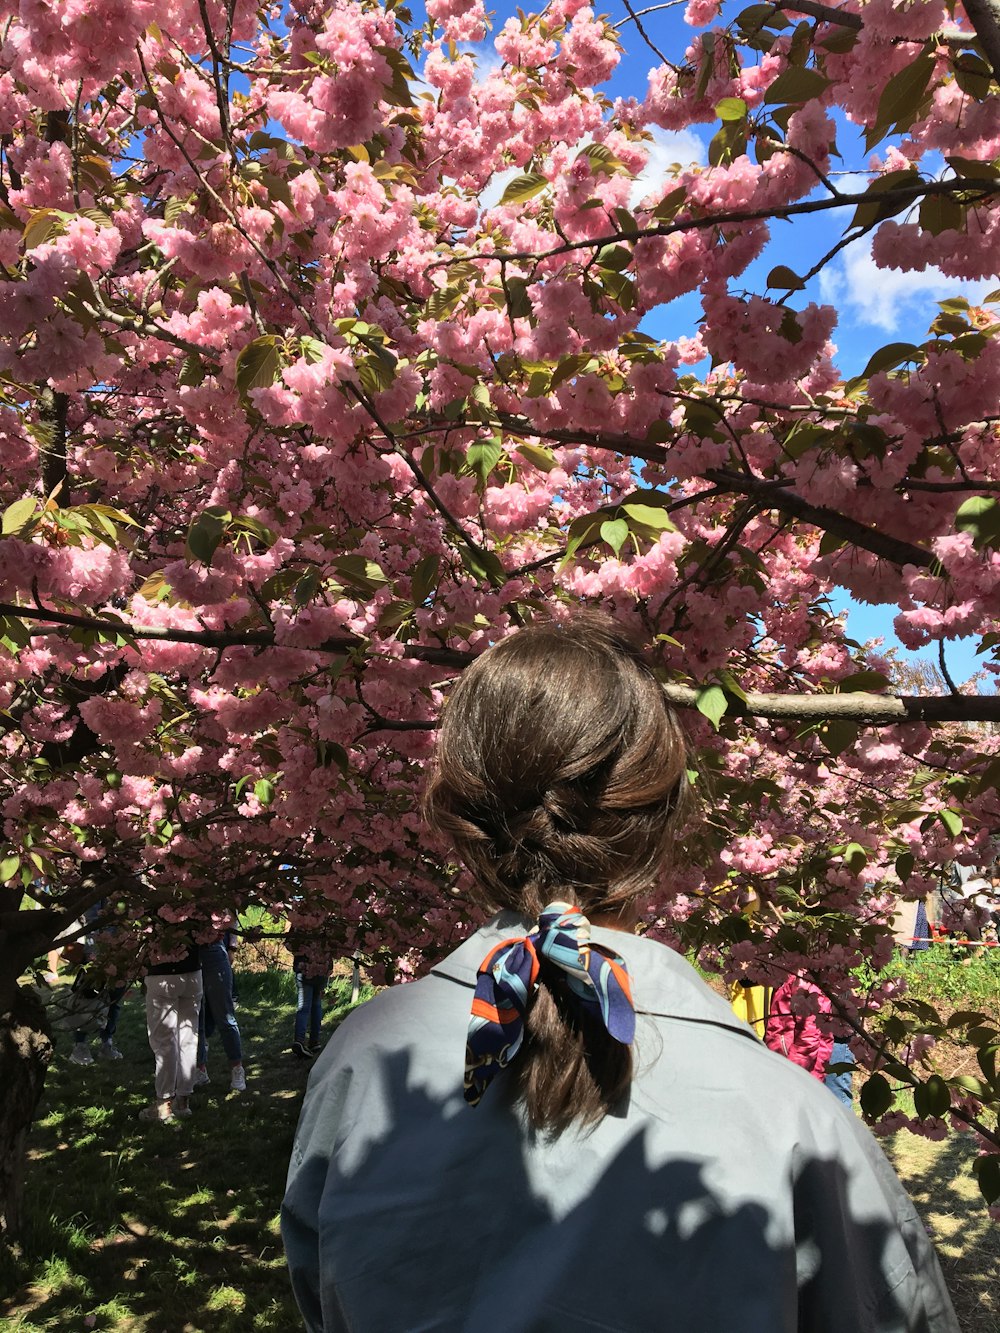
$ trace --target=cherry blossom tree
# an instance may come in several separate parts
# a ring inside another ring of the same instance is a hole
[[[873,1122],[892,1110],[891,1080],[914,1086],[916,1133],[966,1128],[980,1137],[979,1179],[988,1202],[999,1197],[997,1033],[981,1014],[942,1015],[898,998],[892,1028],[873,1028],[888,988],[857,989],[858,965],[886,962],[895,898],[923,896],[953,857],[980,858],[1000,817],[1000,758],[992,730],[1000,699],[955,688],[943,649],[951,638],[979,635],[987,674],[1000,644],[999,292],[969,300],[968,283],[996,276],[1000,251],[1000,15],[996,0],[819,3],[687,4],[688,37],[664,50],[668,4],[601,17],[576,0],[490,26],[481,0],[430,0],[416,17],[392,0],[302,0],[258,8],[244,0],[0,0],[0,432],[4,504],[0,568],[3,847],[0,860],[0,1161],[4,1217],[16,1218],[16,1165],[51,1050],[35,997],[17,978],[87,907],[101,903],[131,953],[242,905],[263,904],[323,928],[381,978],[408,976],[468,928],[461,875],[423,831],[417,799],[447,683],[487,644],[541,613],[598,601],[644,640],[688,724],[706,816],[651,911],[651,926],[738,978],[807,970],[834,995],[869,1074],[861,1103]],[[836,309],[812,298],[816,278],[849,247],[869,247],[876,270],[937,271],[955,283],[922,341],[873,345],[863,371],[846,380],[835,362]],[[851,640],[829,599],[834,589],[891,608],[906,647],[939,646],[947,694],[894,695],[886,662]],[[707,126],[707,161],[649,171],[657,136]],[[932,1040],[947,1033],[975,1048],[978,1076],[945,1077],[933,1068]],[[664,321],[690,296],[701,316],[664,338]],[[628,60],[642,97],[603,91]],[[746,919],[751,894],[782,910]]]

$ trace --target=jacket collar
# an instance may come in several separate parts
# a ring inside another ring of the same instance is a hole
[[[688,962],[672,949],[652,939],[599,927],[592,927],[592,941],[620,955],[627,963],[637,1013],[722,1026],[756,1040],[747,1025],[737,1017],[727,1002],[708,987]],[[521,938],[534,928],[535,922],[516,913],[507,911],[500,913],[432,969],[432,974],[474,989],[479,966],[490,949],[505,940]]]

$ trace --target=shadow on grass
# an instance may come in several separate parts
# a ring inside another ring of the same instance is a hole
[[[977,1151],[969,1135],[953,1135],[943,1142],[930,1142],[902,1130],[883,1144],[934,1240],[963,1333],[996,1333],[1000,1326],[1000,1228],[990,1220],[971,1167]]]
[[[295,984],[289,974],[241,975],[239,1019],[244,1040],[247,1092],[230,1094],[227,1062],[216,1037],[210,1045],[208,1061],[212,1082],[195,1095],[191,1119],[147,1126],[135,1118],[152,1094],[153,1059],[146,1039],[143,999],[136,988],[127,997],[116,1037],[125,1060],[80,1068],[67,1060],[72,1040],[61,1034],[30,1143],[23,1245],[0,1272],[0,1312],[0,1326],[11,1333],[92,1328],[123,1333],[240,1333],[244,1330],[292,1330],[302,1327],[287,1280],[277,1218],[298,1113],[311,1062],[290,1055]],[[345,1005],[324,1019],[326,1034],[350,1007]]]

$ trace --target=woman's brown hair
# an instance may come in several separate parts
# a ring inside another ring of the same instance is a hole
[[[462,675],[445,707],[435,763],[424,800],[429,823],[450,840],[476,880],[480,905],[513,910],[534,919],[553,899],[569,899],[589,917],[627,916],[635,901],[652,888],[668,856],[686,789],[686,749],[682,732],[653,673],[626,635],[603,613],[581,611],[568,620],[532,624],[491,647]],[[530,1124],[556,1131],[575,1121],[595,1122],[615,1106],[631,1083],[632,1052],[589,1023],[570,1002],[559,973],[543,963],[539,986],[527,1015],[524,1049],[516,1064]]]

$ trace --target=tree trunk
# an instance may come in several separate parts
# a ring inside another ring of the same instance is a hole
[[[44,1006],[29,988],[17,985],[0,1015],[0,1246],[8,1245],[21,1227],[26,1141],[43,1088],[47,1068],[53,1054]]]

